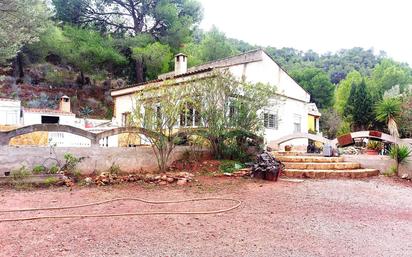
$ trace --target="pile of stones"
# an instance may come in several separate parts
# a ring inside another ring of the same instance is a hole
[[[258,178],[273,181],[277,181],[278,178],[280,174],[283,164],[279,161],[277,161],[273,155],[269,152],[264,152],[261,154],[257,155],[257,157],[256,161],[252,166],[252,172],[251,176],[255,178]]]
[[[107,172],[102,172],[99,176],[95,177],[93,181],[97,186],[103,186],[124,183],[129,183],[141,181],[151,184],[165,185],[170,184],[184,185],[194,180],[194,175],[190,173],[186,172],[169,173],[155,174],[140,174],[120,175]]]

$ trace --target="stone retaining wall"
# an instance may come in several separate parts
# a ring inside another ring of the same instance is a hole
[[[110,148],[91,147],[87,148],[54,148],[59,159],[63,161],[63,157],[65,153],[70,153],[77,157],[86,157],[79,165],[82,174],[88,174],[94,171],[103,171],[108,169],[114,163],[118,164],[123,172],[134,172],[142,170],[147,171],[153,171],[157,170],[157,163],[156,158],[152,151],[152,147],[120,148]],[[4,172],[20,168],[23,165],[31,169],[36,165],[42,164],[46,158],[55,156],[50,154],[50,148],[46,147],[18,147],[2,146],[0,149],[0,176],[3,176]],[[171,162],[180,159],[185,151],[189,147],[177,147],[170,158]],[[209,152],[204,151],[205,155]]]

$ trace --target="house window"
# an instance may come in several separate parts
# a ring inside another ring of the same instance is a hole
[[[126,127],[130,125],[130,114],[131,116],[130,112],[125,112],[127,113],[122,113],[122,117],[121,124],[122,122],[122,127]]]
[[[156,118],[158,122],[161,122],[162,120],[162,115],[161,108],[160,106],[156,106]]]
[[[235,107],[233,103],[232,102],[229,106],[229,119],[233,119],[235,115],[235,111],[236,111]]]
[[[264,127],[270,129],[278,129],[278,116],[277,114],[265,113],[264,114]]]
[[[201,126],[201,116],[199,111],[195,109],[192,105],[188,104],[187,104],[185,109],[181,112],[180,117],[180,126],[183,127],[188,127]]]
[[[41,116],[41,123],[44,124],[59,124],[59,117],[53,116]]]
[[[294,114],[294,118],[293,122],[294,128],[294,133],[300,133],[302,130],[301,126],[302,120],[302,116],[298,114]]]

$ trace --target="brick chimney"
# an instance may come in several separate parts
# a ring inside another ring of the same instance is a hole
[[[71,106],[70,99],[68,96],[65,95],[60,98],[59,111],[65,112],[69,112],[70,114],[71,110]]]
[[[175,56],[175,76],[180,75],[186,73],[187,73],[187,55],[183,54],[184,53],[180,53]]]

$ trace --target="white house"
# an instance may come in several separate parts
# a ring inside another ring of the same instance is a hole
[[[248,82],[255,83],[266,83],[277,86],[278,96],[283,99],[280,104],[275,107],[265,108],[264,112],[265,134],[265,139],[267,143],[283,136],[298,132],[308,132],[308,119],[310,99],[310,95],[284,70],[266,53],[262,50],[255,50],[243,54],[211,62],[187,69],[187,56],[183,54],[176,55],[175,60],[175,71],[160,75],[157,80],[112,90],[111,94],[115,102],[115,108],[114,112],[115,118],[119,126],[124,126],[128,116],[133,110],[134,102],[134,94],[144,88],[163,83],[168,80],[172,80],[176,83],[189,82],[203,76],[207,76],[213,72],[213,70],[228,69],[233,75],[239,79],[244,79]],[[307,145],[307,139],[298,139],[288,143],[295,145]],[[195,124],[195,121],[191,121],[190,124]]]

